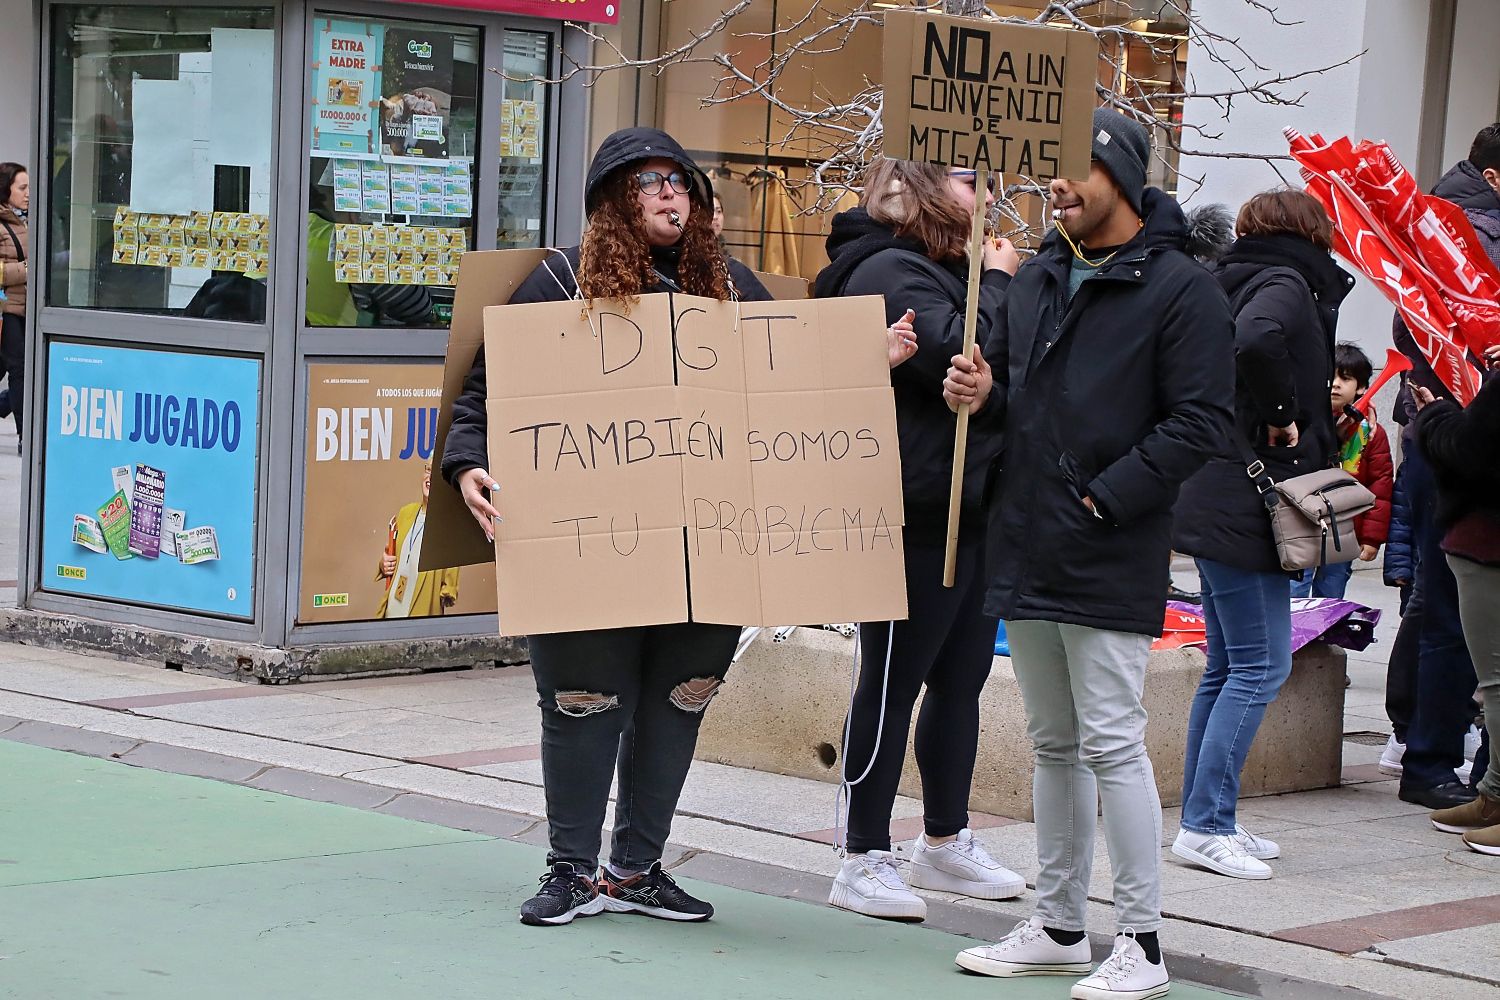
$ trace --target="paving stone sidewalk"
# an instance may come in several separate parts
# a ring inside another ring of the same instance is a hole
[[[96,656],[0,644],[0,741],[64,749],[143,769],[178,772],[537,845],[544,844],[535,693],[525,668],[286,686],[249,686]],[[1500,996],[1500,860],[1468,853],[1451,837],[1433,832],[1422,811],[1398,801],[1393,783],[1372,774],[1379,746],[1346,743],[1347,783],[1339,789],[1250,800],[1242,805],[1246,823],[1283,843],[1271,882],[1238,882],[1164,861],[1165,944],[1176,978],[1240,995],[1313,999],[1355,996],[1473,1000]],[[797,902],[791,913],[815,912],[819,945],[834,950],[838,934],[876,927],[881,935],[915,934],[930,949],[933,929],[981,939],[995,939],[1030,911],[1031,892],[1016,901],[987,904],[931,893],[928,929],[892,928],[822,906],[836,859],[827,843],[833,822],[832,785],[700,762],[688,780],[670,859],[680,874]],[[1379,647],[1352,661],[1347,731],[1377,732],[1383,668]],[[528,848],[484,898],[484,927],[507,925],[540,865],[541,853]],[[975,817],[992,852],[1034,881],[1034,828],[997,817]],[[1104,948],[1113,922],[1107,898],[1108,861],[1101,838],[1089,927]],[[241,818],[195,841],[238,845],[281,834]],[[96,839],[151,837],[103,820],[66,845],[71,854]],[[916,836],[919,804],[903,797],[897,805],[897,836]],[[591,941],[574,958],[616,964]],[[165,851],[176,841],[170,814],[157,823]],[[440,904],[403,919],[443,922]],[[399,909],[386,897],[370,911],[383,919]],[[336,878],[379,883],[383,877],[352,871]],[[950,954],[928,971],[947,978]],[[229,890],[241,899],[252,889],[242,884]],[[1167,812],[1168,837],[1177,815]],[[941,978],[924,985],[966,982]]]

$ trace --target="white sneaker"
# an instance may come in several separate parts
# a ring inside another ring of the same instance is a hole
[[[1109,957],[1089,976],[1074,985],[1070,993],[1071,1000],[1151,1000],[1167,995],[1171,986],[1164,962],[1156,966],[1150,962],[1130,929],[1116,936],[1114,947]]]
[[[1280,849],[1277,843],[1266,838],[1258,836],[1247,830],[1244,826],[1237,823],[1235,837],[1250,857],[1264,861],[1280,858]]]
[[[1260,880],[1272,877],[1272,869],[1262,861],[1251,856],[1236,835],[1211,835],[1180,829],[1171,849],[1175,856],[1211,871],[1230,877]]]
[[[1402,761],[1406,747],[1405,743],[1398,742],[1395,736],[1391,734],[1381,754],[1377,768],[1383,773],[1394,776],[1400,776],[1403,771]]]
[[[956,956],[956,964],[963,969],[984,975],[1001,977],[1044,975],[1076,975],[1089,972],[1091,965],[1091,951],[1086,938],[1072,945],[1060,945],[1045,933],[1041,919],[1035,916],[1019,924],[999,943],[966,949]]]
[[[1477,726],[1471,725],[1464,738],[1464,760],[1461,766],[1456,769],[1457,778],[1464,784],[1470,783],[1473,761],[1479,750],[1481,739],[1481,733]]]
[[[830,891],[829,900],[830,905],[877,918],[911,921],[925,920],[927,904],[908,889],[897,870],[894,856],[888,851],[871,851],[866,854],[851,854],[844,861]]]
[[[968,828],[959,832],[954,841],[936,847],[929,845],[924,834],[917,838],[908,869],[909,884],[915,887],[956,893],[978,899],[997,900],[1013,898],[1025,889],[1025,881],[1020,875],[1004,867],[992,858]]]

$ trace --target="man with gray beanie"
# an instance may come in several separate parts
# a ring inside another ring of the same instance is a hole
[[[1185,216],[1170,195],[1145,185],[1151,142],[1144,126],[1107,108],[1094,115],[1091,171],[1086,179],[1053,179],[1050,190],[1055,229],[1006,287],[1001,320],[982,353],[953,359],[943,391],[951,407],[968,401],[974,419],[1002,426],[1004,444],[990,488],[986,612],[1007,622],[1013,666],[1024,700],[1035,760],[1033,796],[1040,868],[1036,914],[997,944],[968,949],[956,959],[964,969],[995,976],[1087,974],[1092,966],[1085,922],[1097,807],[1101,804],[1112,868],[1118,936],[1110,956],[1071,989],[1074,1000],[1151,1000],[1170,988],[1159,945],[1161,814],[1155,778],[1144,744],[1146,717],[1142,699],[1151,640],[1162,632],[1169,570],[1172,510],[1179,486],[1213,455],[1231,427],[1234,378],[1233,323],[1225,297],[1209,273],[1184,252]]]

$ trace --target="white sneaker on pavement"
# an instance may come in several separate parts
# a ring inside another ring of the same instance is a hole
[[[851,854],[844,860],[832,886],[828,900],[830,905],[877,918],[910,921],[924,921],[926,914],[926,903],[911,891],[898,873],[894,855],[887,851],[871,851],[865,854]]]
[[[973,835],[972,831],[966,828],[958,833],[954,841],[938,846],[929,845],[924,834],[917,838],[908,867],[908,879],[911,886],[932,890],[952,892],[979,899],[996,900],[1014,898],[1025,889],[1025,881],[1021,876],[999,864]]]
[[[1277,843],[1266,838],[1258,836],[1250,832],[1242,825],[1237,823],[1235,838],[1252,858],[1266,861],[1279,858],[1280,854],[1280,849]]]
[[[1393,732],[1389,737],[1379,759],[1378,769],[1383,773],[1399,777],[1403,771],[1402,761],[1405,753],[1406,744],[1398,742]]]
[[[1216,873],[1235,878],[1262,880],[1272,877],[1272,869],[1262,861],[1251,856],[1236,835],[1208,835],[1181,828],[1171,848],[1175,856]]]
[[[1114,947],[1109,957],[1090,975],[1074,985],[1070,993],[1071,1000],[1152,1000],[1166,995],[1171,985],[1164,962],[1158,965],[1151,964],[1130,929],[1116,936]]]
[[[957,965],[965,970],[989,976],[1002,977],[1044,975],[1077,975],[1087,973],[1091,970],[1091,952],[1087,937],[1073,945],[1061,945],[1046,934],[1041,918],[1034,916],[1027,921],[1017,924],[1013,930],[996,944],[973,947],[960,952],[955,959]]]
[[[1467,785],[1470,781],[1473,762],[1481,744],[1481,734],[1477,726],[1471,724],[1464,738],[1463,744],[1464,750],[1464,760],[1461,766],[1456,769],[1456,775],[1461,782]]]

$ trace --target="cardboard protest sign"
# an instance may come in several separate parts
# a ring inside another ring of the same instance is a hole
[[[1004,24],[974,19],[892,10],[884,17],[884,154],[892,158],[964,168],[986,169],[1046,181],[1059,176],[1081,180],[1089,174],[1091,117],[1094,109],[1098,43],[1091,34],[1057,27]]]
[[[484,338],[484,308],[507,303],[515,289],[549,254],[544,250],[501,250],[464,253],[461,257],[437,419],[436,437],[431,459],[436,475],[431,485],[427,527],[422,541],[419,570],[426,571],[488,563],[494,559],[494,549],[469,512],[458,492],[444,481],[440,475],[446,438],[452,423],[453,404],[461,392]]]
[[[498,606],[503,635],[695,621],[750,625],[898,619],[906,616],[899,453],[884,338],[884,305],[879,298],[736,303],[679,295],[647,295],[627,311],[621,303],[598,303],[585,314],[577,301],[509,306],[485,310],[491,472],[503,485],[504,520],[496,530]]]
[[[809,281],[799,275],[785,275],[760,271],[752,271],[776,300],[797,300],[809,298]]]

